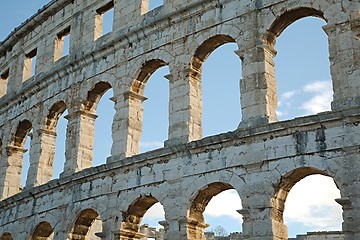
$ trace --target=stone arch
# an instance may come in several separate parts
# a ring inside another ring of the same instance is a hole
[[[194,44],[190,46],[190,47],[194,54],[190,57],[189,68],[190,69],[186,70],[189,83],[193,95],[190,104],[192,112],[192,117],[194,128],[193,132],[195,139],[201,139],[203,136],[203,119],[204,107],[209,106],[203,104],[204,98],[203,90],[202,77],[203,64],[214,51],[221,46],[230,43],[237,43],[236,39],[238,38],[236,28],[234,33],[228,33],[229,27],[225,25],[211,33],[210,32],[210,36],[204,39],[200,34],[195,41],[197,43],[200,41],[203,41],[194,46]],[[239,119],[235,119],[236,122],[234,128],[238,126]],[[227,92],[221,91],[223,95]],[[236,101],[240,100],[237,96]],[[236,88],[232,88],[237,92]],[[238,49],[238,43],[237,45],[237,51]],[[239,64],[239,69],[241,66]],[[239,108],[240,111],[240,105]]]
[[[274,22],[272,24],[267,32],[265,39],[266,43],[271,46],[274,46],[276,42],[276,38],[290,25],[301,18],[313,16],[314,17],[318,17],[327,21],[322,11],[313,8],[307,7],[302,7],[294,9],[285,12],[276,18]]]
[[[187,219],[187,235],[189,239],[204,239],[204,230],[207,226],[204,220],[203,214],[206,206],[214,196],[226,190],[235,189],[237,192],[241,200],[245,197],[242,192],[245,186],[245,182],[243,178],[239,177],[238,173],[231,171],[224,170],[222,171],[218,171],[205,174],[192,181],[184,191],[183,195],[186,200],[182,210],[184,215]],[[242,206],[239,206],[239,210],[241,210]]]
[[[263,31],[267,31],[261,37],[265,51],[265,61],[266,65],[265,72],[272,83],[268,87],[274,97],[272,98],[271,105],[275,111],[276,120],[277,122],[277,117],[283,118],[284,116],[279,115],[280,108],[285,106],[280,106],[280,102],[284,102],[283,95],[281,89],[284,89],[286,85],[281,80],[285,72],[275,72],[281,68],[277,61],[284,61],[284,54],[287,51],[277,51],[275,48],[277,39],[289,26],[302,19],[311,17],[328,22],[329,15],[326,6],[313,6],[308,3],[303,3],[300,5],[284,11],[274,13],[274,17]],[[323,91],[329,99],[326,103],[326,110],[330,110],[330,102],[333,95],[330,71],[331,65],[325,65],[319,73],[326,76],[320,80],[316,79],[312,82],[308,81],[301,82],[297,87],[304,87],[311,83],[315,83],[318,81],[326,85],[326,89]],[[292,118],[305,115],[316,114],[321,111],[325,111],[325,108],[314,112],[304,108],[303,110],[293,114]],[[301,59],[293,54],[295,62],[309,70],[309,63],[307,66],[305,61],[301,60],[296,61],[295,59]],[[325,53],[326,50],[329,55],[329,50],[328,41],[325,40],[325,42],[321,42],[323,47],[319,53]],[[317,54],[322,57],[319,62],[324,63],[329,60],[326,54]],[[312,39],[313,36],[304,34],[304,39]],[[322,28],[317,26],[318,31],[325,33]],[[289,51],[290,55],[296,51],[294,48],[294,51]],[[298,83],[301,81],[293,81],[293,83]],[[286,46],[283,41],[281,46]],[[298,100],[295,104],[301,104]],[[277,65],[278,69],[275,69],[275,65]],[[311,71],[302,71],[305,73]],[[277,60],[274,58],[278,55]],[[307,79],[311,79],[307,75]],[[302,25],[304,23],[298,22]],[[284,112],[288,112],[285,109]],[[285,38],[286,33],[284,35]]]
[[[131,90],[135,93],[143,95],[146,83],[152,74],[158,69],[164,66],[169,65],[166,62],[160,59],[153,59],[146,61],[141,67],[141,68],[136,75],[131,86]]]
[[[205,186],[197,191],[190,200],[190,207],[188,213],[188,223],[187,234],[189,239],[206,239],[204,235],[204,229],[209,226],[206,225],[204,216],[203,214],[207,205],[208,205],[211,199],[215,196],[226,190],[235,189],[232,185],[226,182],[222,182],[213,182]]]
[[[12,233],[7,232],[5,233],[0,236],[0,240],[13,240],[13,238],[11,234]]]
[[[131,81],[131,85],[127,87],[128,92],[127,90],[124,94],[124,104],[127,109],[127,114],[126,116],[128,124],[127,127],[127,136],[124,138],[130,138],[131,143],[126,146],[125,155],[130,156],[140,153],[140,145],[141,137],[143,134],[143,121],[144,109],[143,102],[148,99],[144,96],[145,86],[152,74],[160,68],[165,66],[169,66],[167,62],[155,56],[155,58],[150,58],[158,54],[151,54],[151,56],[146,56],[147,61],[143,62],[138,62],[136,59],[132,65],[138,65],[142,64],[140,69],[132,69],[133,71],[129,74],[134,74]],[[165,52],[161,51],[160,53]]]
[[[82,105],[83,109],[91,112],[95,112],[98,104],[101,98],[104,94],[107,91],[112,88],[111,84],[107,82],[101,81],[99,82],[98,82],[88,91],[86,99],[83,103]]]
[[[54,131],[56,131],[56,126],[58,121],[67,108],[66,104],[64,101],[60,101],[52,105],[52,107],[50,108],[46,117],[45,123],[47,130]]]
[[[0,192],[2,192],[2,197],[5,198],[13,195],[17,193],[22,190],[21,181],[22,177],[22,173],[24,170],[23,164],[24,160],[24,153],[28,151],[24,147],[25,143],[28,136],[33,127],[29,120],[24,119],[24,120],[19,121],[16,127],[12,128],[10,136],[10,140],[7,146],[5,146],[6,154],[5,158],[6,166],[4,166],[2,182],[2,187],[0,187]],[[27,176],[27,180],[30,179],[30,175],[28,171]],[[30,151],[32,148],[30,145]]]
[[[273,197],[271,201],[272,209],[271,213],[272,217],[273,225],[279,226],[279,229],[281,225],[283,230],[276,231],[278,232],[286,235],[286,236],[282,236],[287,238],[287,233],[287,229],[285,225],[283,216],[285,208],[285,203],[288,195],[293,186],[301,180],[311,175],[317,174],[333,178],[336,186],[338,187],[338,185],[335,178],[325,171],[314,167],[300,167],[289,172],[282,176],[280,181],[274,189],[274,193]]]
[[[32,234],[32,238],[30,239],[37,240],[48,240],[52,239],[52,235],[54,231],[54,230],[50,223],[46,222],[40,222],[35,228]]]
[[[64,172],[60,176],[66,176],[84,169],[92,167],[93,163],[95,131],[95,121],[97,117],[96,112],[100,100],[107,91],[113,87],[108,81],[97,81],[97,77],[94,83],[92,82],[85,86],[82,86],[80,106],[74,106],[69,109],[69,114],[67,117],[68,121],[67,128],[67,136],[69,136],[66,140],[66,159],[64,168]],[[76,132],[76,135],[69,133]],[[74,147],[74,141],[77,143]],[[86,87],[90,85],[92,87]],[[79,156],[74,158],[73,156]]]
[[[13,143],[15,147],[23,147],[24,144],[28,135],[32,128],[32,125],[30,121],[28,120],[23,120],[21,121],[20,121],[16,129],[13,140]]]
[[[213,197],[217,195],[223,191],[231,189],[234,189],[230,184],[226,183],[219,182],[215,182],[210,184],[203,188],[199,190],[195,197],[192,199],[189,214],[190,219],[193,219],[201,223],[204,223],[204,219],[203,212],[204,212],[207,205]]]
[[[54,162],[56,146],[56,138],[57,136],[56,129],[60,118],[63,114],[67,107],[65,102],[61,100],[54,103],[49,108],[48,104],[44,109],[43,114],[45,117],[41,119],[40,124],[35,127],[32,136],[32,141],[31,145],[36,147],[32,149],[41,149],[41,151],[36,151],[31,150],[30,155],[30,160],[29,175],[26,184],[28,186],[38,186],[50,181],[53,177],[54,169]]]
[[[86,208],[88,209],[83,210],[78,214],[74,223],[70,234],[69,235],[69,239],[72,240],[79,240],[79,239],[83,240],[88,239],[86,238],[89,233],[90,228],[96,224],[100,227],[101,227],[101,220],[100,216],[98,212],[91,208]]]
[[[239,177],[238,174],[232,171],[218,171],[216,172],[212,172],[205,175],[203,175],[195,180],[196,181],[191,182],[185,190],[184,195],[186,197],[189,199],[194,199],[199,192],[199,189],[203,189],[207,188],[207,186],[212,184],[215,183],[223,183],[229,185],[239,193],[240,198],[241,198],[245,197],[241,195],[242,190],[245,186],[245,182],[243,178]]]
[[[236,42],[235,39],[228,35],[221,34],[210,37],[206,40],[199,46],[197,48],[191,60],[190,65],[190,75],[192,79],[196,79],[198,80],[201,78],[202,66],[203,63],[212,52],[219,47],[224,44],[229,43]]]
[[[142,220],[143,217],[149,208],[150,208],[155,204],[159,202],[158,199],[154,197],[151,194],[145,195],[146,194],[142,195],[132,202],[126,211],[122,212],[123,217],[122,215],[123,221],[121,227],[121,235],[122,239],[140,239],[144,236],[143,235],[139,233],[140,228],[140,224]]]

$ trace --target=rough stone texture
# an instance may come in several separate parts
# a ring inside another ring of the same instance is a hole
[[[89,234],[95,234],[97,239],[139,239],[144,236],[139,230],[143,214],[158,201],[164,206],[166,220],[162,222],[167,240],[205,239],[203,212],[211,197],[227,189],[237,189],[243,206],[237,206],[244,219],[242,238],[253,240],[287,239],[287,230],[283,220],[284,205],[288,192],[297,181],[311,174],[321,174],[332,177],[340,190],[341,198],[336,201],[343,206],[343,231],[345,240],[360,240],[360,165],[359,161],[360,127],[360,2],[347,0],[243,0],[166,0],[162,6],[147,13],[147,0],[117,0],[112,3],[104,0],[57,0],[50,3],[13,32],[0,46],[0,77],[8,84],[0,84],[0,130],[1,134],[0,189],[0,239],[89,239]],[[276,37],[291,23],[306,16],[317,16],[328,22],[324,29],[328,36],[334,97],[332,111],[283,122],[277,122],[276,111],[277,101],[274,62]],[[242,115],[238,130],[202,139],[201,126],[201,66],[211,52],[219,46],[234,41],[239,47],[237,53],[242,61],[241,101]],[[139,141],[142,129],[144,87],[150,75],[158,68],[166,65],[170,68],[169,136],[164,148],[139,155]],[[95,113],[100,98],[111,87],[115,93],[113,99],[116,112],[112,125],[113,142],[111,154],[106,165],[91,168]],[[65,169],[59,179],[51,180],[57,119],[68,109]],[[31,131],[30,166],[25,189],[19,189],[25,140]],[[100,37],[101,14],[113,5],[115,13],[113,31]],[[68,56],[59,56],[63,34],[70,34],[70,52]],[[29,61],[35,57],[37,61],[35,73],[29,72]]]
[[[304,235],[297,235],[297,237],[295,238],[289,238],[289,240],[343,240],[344,238],[344,233],[340,232],[311,232]]]

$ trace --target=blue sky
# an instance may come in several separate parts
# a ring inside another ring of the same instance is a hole
[[[279,54],[275,57],[279,105],[277,110],[279,121],[330,110],[330,104],[332,100],[332,88],[330,78],[327,43],[326,36],[321,27],[326,24],[323,20],[312,18],[307,18],[296,22],[286,29],[277,40],[276,48]],[[227,44],[214,51],[203,65],[203,135],[207,136],[236,129],[241,119],[240,105],[239,82],[241,78],[241,63],[238,56],[233,52],[239,48],[236,44]],[[289,231],[289,236],[309,231],[322,230],[341,230],[341,208],[333,200],[340,196],[332,180],[324,177],[308,177],[297,184],[291,191],[286,205],[285,218]],[[144,103],[144,118],[143,133],[141,141],[141,152],[161,147],[167,138],[168,114],[169,83],[163,76],[168,74],[168,67],[163,67],[154,73],[147,84],[144,94],[150,99]],[[242,208],[237,192],[229,191],[218,195],[210,203],[206,210],[206,221],[211,224],[210,229],[221,224],[228,232],[241,231],[241,216],[235,211]],[[94,165],[103,164],[110,153],[111,141],[111,124],[114,113],[113,104],[109,99],[113,94],[110,89],[102,98],[97,110],[98,118],[96,122],[94,153]],[[4,10],[0,16],[0,40],[4,39],[14,28],[23,22],[49,1],[45,0],[18,0],[1,3]],[[58,136],[55,163],[55,179],[63,169],[65,132],[67,121],[62,117],[58,123],[57,132]],[[161,206],[157,205],[150,210],[145,221],[154,226],[162,217]],[[23,173],[25,177],[28,166],[26,159]],[[152,8],[160,3],[156,0],[151,2]],[[311,196],[311,202],[306,202],[310,198],[305,196]],[[153,125],[160,126],[154,129]]]

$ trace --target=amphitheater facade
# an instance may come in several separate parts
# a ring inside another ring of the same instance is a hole
[[[139,230],[142,217],[153,204],[160,202],[165,209],[164,236],[167,240],[204,239],[205,222],[203,212],[211,198],[224,190],[235,189],[243,201],[238,211],[243,216],[242,237],[251,240],[284,240],[288,238],[283,216],[284,204],[291,187],[305,177],[316,173],[332,177],[340,191],[342,197],[336,200],[343,208],[343,235],[346,240],[360,240],[360,166],[359,155],[360,131],[360,1],[353,0],[165,0],[163,5],[148,12],[148,0],[53,0],[9,35],[0,45],[0,115],[1,151],[0,172],[0,240],[45,239],[89,239],[89,233],[94,231],[97,239],[139,239],[143,237]],[[278,104],[274,63],[276,38],[292,23],[309,15],[326,20],[324,30],[328,36],[330,65],[334,93],[331,111],[281,122],[277,121],[276,110]],[[231,42],[238,44],[239,49],[236,53],[242,61],[241,100],[242,117],[237,130],[209,137],[202,138],[201,70],[203,61],[218,47]],[[139,141],[142,131],[144,88],[150,75],[161,66],[169,66],[169,120],[168,137],[165,147],[139,155]],[[105,92],[113,88],[113,100],[116,112],[112,124],[112,144],[111,155],[104,165],[92,168],[94,128],[97,104]],[[57,121],[67,109],[66,149],[64,169],[59,179],[52,180]],[[20,186],[25,138],[32,132],[30,151],[30,165],[24,190]],[[102,36],[102,16],[112,8],[114,12],[113,31]],[[65,36],[70,36],[70,50],[67,56],[61,56]],[[30,67],[36,58],[35,72]]]

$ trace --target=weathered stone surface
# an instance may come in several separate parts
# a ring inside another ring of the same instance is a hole
[[[233,188],[238,191],[243,206],[237,206],[244,219],[242,238],[254,240],[287,239],[287,231],[282,214],[288,192],[297,181],[311,174],[321,174],[332,177],[341,191],[341,198],[336,201],[343,206],[343,237],[347,240],[360,240],[360,166],[359,162],[360,126],[360,1],[338,0],[267,0],[261,1],[243,0],[165,0],[164,5],[148,12],[148,0],[54,0],[13,32],[0,45],[0,130],[1,134],[0,193],[0,239],[89,239],[89,234],[95,234],[98,239],[141,239],[140,222],[143,215],[154,203],[160,202],[165,209],[164,238],[170,240],[205,239],[203,211],[211,197],[224,190]],[[334,91],[333,111],[277,123],[276,111],[277,99],[274,63],[276,38],[290,23],[307,16],[323,18],[328,24],[323,27],[329,38],[330,66]],[[242,118],[236,131],[209,137],[202,139],[201,67],[207,56],[219,46],[233,41],[240,47],[236,53],[243,62],[243,75],[240,89],[241,93]],[[144,87],[150,75],[158,68],[169,65],[170,96],[168,136],[165,147],[151,152],[139,154],[139,141],[142,130]],[[115,114],[112,125],[112,152],[105,165],[92,168],[95,112],[100,98],[111,87],[114,93]],[[59,179],[51,180],[53,165],[57,120],[67,109],[66,157],[65,168]],[[25,139],[31,133],[32,138],[30,150],[30,168],[25,188],[20,190],[20,181]],[[102,36],[101,25],[102,13],[114,8],[113,31]],[[68,56],[61,56],[63,36],[70,35],[70,47]],[[30,64],[37,59],[35,73],[31,72]]]

